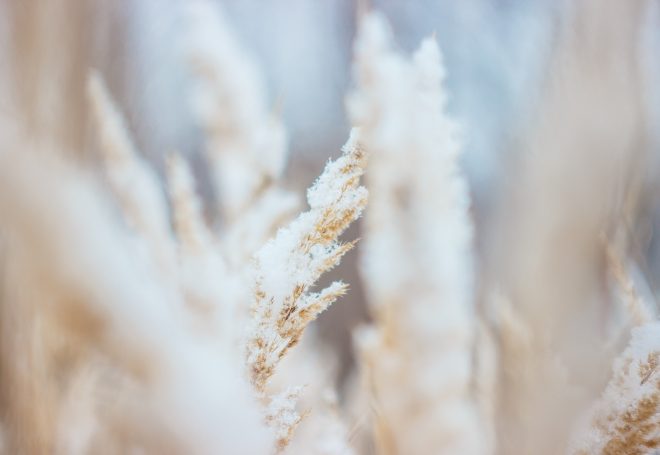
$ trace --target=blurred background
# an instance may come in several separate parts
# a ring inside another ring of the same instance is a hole
[[[349,129],[344,110],[344,96],[350,87],[352,45],[360,10],[379,9],[389,18],[398,46],[407,52],[416,48],[421,39],[435,33],[445,58],[450,112],[460,123],[464,133],[463,166],[471,186],[481,286],[502,285],[541,319],[545,307],[591,301],[602,283],[602,258],[594,242],[600,232],[626,237],[622,248],[630,253],[641,292],[653,299],[660,285],[660,245],[652,232],[660,221],[658,202],[658,144],[660,129],[660,10],[658,1],[534,0],[364,0],[218,0],[243,44],[251,52],[266,77],[273,109],[282,114],[290,134],[290,153],[285,182],[301,193],[316,177],[329,157],[336,157]],[[61,145],[83,161],[96,162],[84,94],[88,68],[99,69],[126,116],[139,150],[162,172],[165,154],[177,149],[193,163],[204,196],[211,201],[214,196],[202,157],[203,137],[191,113],[189,68],[183,53],[188,25],[184,0],[71,0],[64,2],[0,0],[0,114]],[[355,260],[356,250],[326,280],[340,277],[351,284],[351,293],[321,318],[321,336],[333,341],[346,358],[350,358],[352,328],[368,319]],[[563,329],[579,330],[581,322]]]

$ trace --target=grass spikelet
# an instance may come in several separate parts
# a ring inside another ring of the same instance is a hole
[[[335,161],[330,162],[307,194],[310,210],[302,214],[288,226],[278,231],[277,235],[256,254],[254,272],[255,286],[254,303],[252,309],[252,325],[246,342],[248,370],[252,384],[259,395],[264,396],[267,383],[278,364],[288,350],[297,344],[306,326],[339,297],[345,293],[346,285],[337,281],[318,293],[311,293],[310,289],[322,274],[335,266],[352,245],[340,243],[338,238],[353,220],[359,217],[367,201],[367,191],[358,184],[365,165],[365,156],[357,142],[357,132],[353,131],[343,150],[343,155]]]
[[[615,455],[638,455],[654,453],[660,448],[660,373],[658,366],[660,359],[660,323],[654,322],[633,328],[629,346],[615,362],[613,368],[613,376],[601,398],[593,407],[573,443],[571,453],[578,455],[596,454]]]
[[[346,286],[337,282],[316,295],[308,291],[322,274],[337,265],[342,256],[352,247],[354,243],[339,243],[338,238],[353,220],[359,217],[367,201],[367,191],[357,181],[365,164],[365,156],[356,141],[357,132],[353,132],[349,141],[343,148],[343,155],[337,160],[328,164],[322,174],[308,192],[309,211],[302,214],[287,227],[280,230],[274,239],[267,243],[257,254],[255,269],[255,301],[253,307],[255,323],[247,343],[249,368],[252,381],[258,391],[263,391],[267,381],[279,361],[289,348],[295,345],[307,324],[345,292]]]

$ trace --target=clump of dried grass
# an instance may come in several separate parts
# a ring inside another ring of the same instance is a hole
[[[529,143],[532,151],[520,167],[524,192],[501,225],[512,234],[483,287],[502,280],[507,298],[495,293],[477,308],[479,278],[468,187],[458,165],[463,142],[457,126],[447,114],[442,59],[434,37],[425,40],[411,59],[395,48],[383,17],[367,13],[360,22],[355,50],[355,87],[348,97],[348,113],[356,128],[339,158],[330,162],[307,194],[309,209],[295,217],[298,197],[282,188],[288,138],[282,121],[270,106],[261,71],[236,39],[229,24],[209,1],[187,3],[187,52],[196,117],[203,131],[217,210],[207,207],[185,155],[170,155],[163,180],[134,146],[126,123],[97,72],[88,77],[87,93],[105,173],[104,179],[59,151],[52,117],[43,134],[2,135],[0,155],[0,453],[108,454],[139,453],[167,454],[272,453],[347,455],[375,444],[377,453],[552,453],[563,450],[569,429],[575,428],[570,453],[645,454],[660,450],[660,330],[650,301],[642,299],[627,268],[626,254],[607,247],[602,255],[597,234],[625,207],[611,208],[598,192],[632,161],[644,116],[637,98],[640,76],[631,49],[644,2],[581,2],[561,35],[553,63],[563,69],[551,75]],[[371,204],[365,218],[360,265],[373,321],[356,336],[363,385],[342,401],[334,390],[332,353],[302,336],[316,317],[348,290],[342,281],[317,290],[317,283],[356,243],[339,238],[366,208],[367,190],[359,184],[364,171]],[[631,343],[613,364],[613,376],[599,400],[583,415],[585,405],[600,391],[601,372],[618,346],[612,342],[601,356],[576,343],[575,332],[594,344],[611,337],[612,327],[627,333],[632,322]],[[606,266],[622,292],[627,314],[608,306],[612,289],[604,285]],[[585,192],[584,169],[595,160],[589,152],[598,149],[602,163],[590,177]],[[555,189],[558,175],[576,194],[571,202]],[[344,422],[345,407],[356,407],[356,422]],[[576,97],[588,100],[573,111],[565,108]],[[613,19],[621,19],[622,30],[609,34]],[[579,164],[566,176],[567,156]]]
[[[347,290],[344,283],[335,283],[321,293],[308,292],[320,275],[335,265],[354,243],[339,243],[337,237],[359,216],[366,203],[366,192],[359,184],[365,156],[353,143],[347,145],[344,156],[329,165],[307,196],[312,209],[281,230],[270,243],[265,240],[285,220],[293,199],[273,185],[278,170],[247,167],[245,171],[273,186],[262,193],[262,188],[242,188],[244,194],[253,194],[239,210],[251,216],[226,221],[220,235],[207,224],[192,174],[184,159],[174,154],[168,161],[166,186],[136,151],[123,119],[97,72],[90,74],[88,96],[101,142],[100,147],[111,197],[95,181],[95,176],[51,152],[38,166],[30,154],[3,153],[3,194],[17,193],[19,197],[0,200],[2,236],[8,246],[2,257],[11,266],[3,276],[12,283],[2,293],[2,314],[16,323],[1,344],[5,352],[25,353],[26,366],[18,368],[6,362],[2,370],[6,384],[20,393],[4,396],[8,409],[7,446],[14,453],[122,453],[137,449],[152,453],[262,453],[284,449],[301,417],[295,403],[301,387],[294,385],[278,395],[266,395],[267,376],[255,375],[254,346],[261,335],[267,357],[271,348],[269,335],[281,336],[284,344],[277,360],[295,345],[308,323]],[[235,157],[262,150],[251,140],[252,125],[273,124],[258,115],[251,120],[238,114],[242,107],[237,105],[235,130],[249,137],[236,143]],[[242,326],[249,319],[266,332],[251,332],[245,341]],[[169,189],[171,212],[165,200],[165,186]],[[292,299],[280,299],[282,291],[296,296]],[[273,153],[284,157],[282,144]],[[249,259],[260,248],[255,264]],[[234,193],[223,196],[236,203]],[[21,291],[19,285],[28,285],[30,292]]]

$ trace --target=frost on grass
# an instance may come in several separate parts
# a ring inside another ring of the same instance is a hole
[[[645,454],[656,453],[660,448],[660,323],[654,322],[634,328],[627,348],[613,365],[613,376],[600,400],[594,406],[572,446],[571,453],[578,455],[597,454],[613,455],[618,454]]]
[[[271,397],[266,410],[266,422],[275,429],[275,435],[280,447],[283,448],[291,439],[296,428],[303,418],[296,408],[299,397],[303,390],[302,386],[292,386],[280,393]]]
[[[363,19],[355,47],[355,75],[357,87],[347,100],[352,122],[361,127],[361,140],[371,157],[366,182],[372,196],[365,220],[365,239],[362,257],[362,272],[366,282],[369,301],[376,323],[357,337],[374,401],[376,438],[382,453],[485,453],[476,435],[482,433],[470,392],[473,338],[475,321],[472,299],[472,228],[468,215],[469,200],[466,184],[459,170],[457,161],[461,146],[456,125],[444,113],[446,98],[441,84],[444,76],[439,51],[434,39],[426,39],[411,60],[394,51],[387,25],[381,16],[372,14]]]
[[[248,368],[251,381],[259,394],[264,394],[267,383],[281,359],[289,349],[297,344],[306,326],[340,296],[346,292],[347,284],[340,282],[335,282],[319,292],[310,292],[311,288],[322,274],[338,264],[342,256],[354,246],[354,242],[342,243],[337,239],[351,223],[359,217],[367,202],[367,190],[358,184],[365,165],[365,156],[357,141],[357,133],[353,132],[348,142],[343,148],[343,155],[335,161],[329,162],[321,175],[308,191],[307,197],[310,209],[284,228],[256,254],[254,269],[254,303],[252,309],[252,324],[246,343]]]
[[[262,75],[248,54],[236,40],[229,24],[217,6],[207,1],[195,1],[188,4],[188,31],[186,51],[193,75],[193,105],[198,119],[206,134],[206,154],[211,164],[219,203],[222,229],[219,236],[222,253],[226,261],[230,292],[235,289],[236,296],[228,297],[238,303],[253,300],[247,347],[249,378],[266,407],[267,421],[276,429],[280,446],[287,444],[300,418],[295,408],[296,396],[285,393],[270,397],[266,385],[280,359],[299,339],[305,326],[346,290],[346,284],[338,282],[319,292],[309,291],[322,273],[336,265],[354,243],[340,243],[337,238],[360,213],[366,202],[366,191],[358,185],[365,158],[355,143],[346,145],[344,156],[329,165],[307,195],[311,210],[290,221],[298,204],[298,197],[282,188],[280,179],[287,157],[287,138],[282,122],[269,107]],[[254,285],[253,296],[245,292]],[[290,390],[295,390],[295,384],[288,384]],[[274,408],[288,411],[275,413]],[[255,265],[250,266],[254,255]],[[275,238],[266,243],[276,233]]]
[[[256,281],[252,321],[256,328],[248,344],[249,358],[249,377],[263,406],[262,411],[265,420],[275,431],[277,449],[282,449],[289,441],[302,417],[295,407],[302,388],[290,385],[284,392],[273,395],[267,393],[265,386],[277,362],[299,339],[305,326],[346,290],[346,284],[338,282],[317,293],[308,292],[321,274],[338,263],[342,255],[352,247],[354,243],[340,243],[338,238],[348,225],[359,216],[366,202],[366,190],[358,185],[364,164],[364,156],[353,137],[345,147],[343,156],[328,166],[307,194],[311,210],[303,214],[262,248],[256,258],[256,265],[251,272],[246,257],[235,255],[230,267],[224,260],[233,253],[222,247],[206,223],[190,170],[182,158],[172,154],[167,163],[167,171],[174,229],[176,236],[176,279],[167,287],[173,292],[180,289],[180,297],[197,316],[192,327],[199,329],[201,322],[206,334],[212,335],[213,345],[231,363],[237,358],[234,346],[240,336],[241,318],[239,308],[249,294],[248,278]],[[232,224],[225,224],[223,232],[233,241],[246,240],[248,252],[282,217],[281,191],[274,187],[244,209],[246,216]],[[118,121],[110,123],[124,156],[128,156],[142,178],[148,169],[141,164],[130,146],[129,136],[99,79],[96,75],[92,85],[97,88],[90,100],[105,107],[105,122],[114,115]],[[127,180],[117,180],[112,188],[119,197],[132,197]],[[147,241],[153,240],[153,230],[132,226]],[[125,210],[128,217],[140,214]],[[274,350],[277,356],[275,361],[269,356]],[[112,161],[106,165],[113,170]],[[288,292],[291,298],[283,296]]]

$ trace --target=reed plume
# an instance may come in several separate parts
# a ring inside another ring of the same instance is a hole
[[[365,220],[365,239],[361,263],[375,325],[359,334],[358,340],[376,408],[375,423],[380,453],[486,453],[474,436],[482,432],[471,390],[474,334],[472,226],[468,215],[469,201],[466,184],[456,162],[461,148],[457,125],[444,113],[446,98],[442,85],[444,74],[439,50],[433,37],[425,40],[411,60],[394,51],[387,24],[381,15],[371,14],[363,18],[355,47],[355,75],[357,87],[347,100],[353,123],[360,126],[362,144],[371,156],[366,182],[372,196]]]

